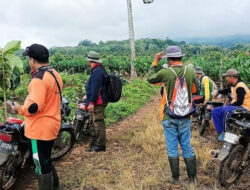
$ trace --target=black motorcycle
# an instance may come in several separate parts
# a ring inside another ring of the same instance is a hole
[[[208,101],[206,105],[204,106],[198,105],[196,106],[197,120],[198,128],[200,136],[203,136],[207,128],[209,128],[211,119],[212,119],[212,109],[219,106],[223,106],[223,103],[218,102]]]
[[[30,141],[24,135],[24,123],[21,119],[13,118],[7,118],[5,122],[0,124],[0,189],[7,189],[11,188],[14,184],[21,170],[25,168],[29,165],[28,162],[30,158],[31,154],[30,149]],[[51,156],[53,160],[58,159],[67,153],[73,147],[75,140],[75,133],[74,129],[71,125],[67,124],[62,124],[56,140],[55,141],[52,150],[52,154]],[[68,102],[65,98],[61,104],[65,107],[62,111],[62,117],[69,115],[70,110],[68,106]]]
[[[250,164],[250,112],[243,109],[238,109],[233,111],[231,116],[227,123],[228,128],[225,134],[223,147],[216,153],[216,151],[212,152],[213,157],[217,157],[220,162],[219,177],[219,183],[223,186],[227,187],[236,182],[237,182],[244,169]]]
[[[91,123],[92,123],[90,115],[85,109],[87,98],[86,100],[86,95],[83,99],[78,102],[77,109],[74,116],[72,124],[75,130],[76,141],[80,139],[80,135],[87,136],[89,136],[91,132]]]

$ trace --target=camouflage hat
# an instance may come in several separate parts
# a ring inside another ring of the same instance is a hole
[[[198,74],[203,74],[203,72],[202,67],[198,66],[196,66],[195,69],[195,73]]]
[[[237,76],[235,77],[239,76],[239,74],[237,70],[235,69],[231,69],[227,70],[228,71],[224,74],[221,75],[223,76]]]
[[[97,52],[93,51],[89,51],[89,52],[86,58],[86,61],[91,62],[100,63],[103,61],[101,60],[100,59],[99,54]]]

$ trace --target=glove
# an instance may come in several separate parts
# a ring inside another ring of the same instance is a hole
[[[152,66],[156,67],[157,65],[158,67],[158,61],[153,61],[152,64]]]

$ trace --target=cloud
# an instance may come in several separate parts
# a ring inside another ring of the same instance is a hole
[[[43,44],[50,47],[57,46],[76,45],[80,40],[89,39],[95,42],[111,40],[119,40],[128,39],[127,7],[126,0],[45,0],[41,1],[35,0],[15,0],[7,1],[1,0],[0,15],[0,46],[11,40],[17,39],[22,40],[22,46],[24,47],[34,42]],[[202,37],[211,37],[236,34],[250,34],[250,27],[249,23],[250,13],[250,5],[249,0],[208,0],[204,1],[196,0],[154,0],[154,3],[145,5],[141,0],[132,0],[133,4],[135,35],[137,39],[146,37],[155,38],[159,38]]]

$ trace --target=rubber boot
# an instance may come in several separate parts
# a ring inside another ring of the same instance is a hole
[[[194,183],[196,179],[196,171],[197,173],[196,168],[196,157],[192,157],[194,158],[184,158],[184,159],[186,166],[188,176],[191,182]]]
[[[97,137],[95,136],[93,136],[89,145],[88,151],[91,152],[93,151],[93,147],[96,145]]]
[[[55,168],[53,164],[52,168],[53,182],[53,190],[60,190],[60,188],[59,177]]]
[[[175,184],[179,184],[179,157],[169,157],[169,162],[172,175],[172,183]]]
[[[53,190],[53,181],[52,170],[50,173],[42,175],[38,175],[38,190]]]

